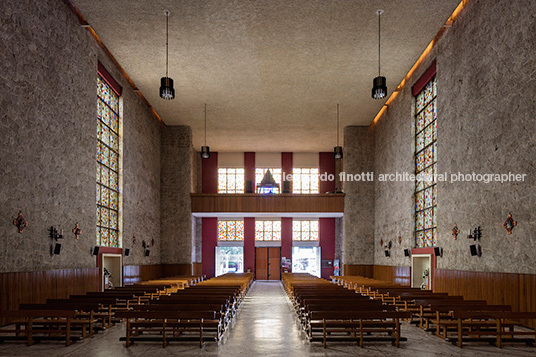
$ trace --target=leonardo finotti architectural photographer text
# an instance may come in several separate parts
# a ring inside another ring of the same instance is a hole
[[[514,173],[510,172],[506,173],[464,173],[460,172],[454,173],[426,174],[422,173],[416,174],[405,172],[386,173],[364,172],[356,174],[348,173],[343,171],[338,174],[340,182],[357,182],[361,181],[366,182],[376,181],[383,182],[413,182],[417,181],[458,183],[459,182],[478,182],[487,184],[494,182],[506,183],[511,182],[524,182],[528,174],[520,173]],[[318,176],[321,181],[335,181],[335,175],[324,172]],[[292,174],[283,173],[283,179],[286,181],[292,181]]]

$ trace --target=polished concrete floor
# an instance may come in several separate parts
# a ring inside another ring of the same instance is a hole
[[[327,349],[322,348],[320,343],[310,343],[305,340],[298,327],[290,304],[279,282],[259,281],[254,283],[241,308],[235,324],[221,343],[207,343],[201,350],[195,342],[178,343],[174,341],[164,349],[159,342],[139,343],[126,349],[118,337],[124,336],[123,326],[116,326],[95,336],[65,347],[59,343],[43,343],[28,347],[21,343],[10,343],[0,344],[0,356],[82,356],[86,357],[99,356],[105,357],[116,356],[221,356],[238,357],[261,356],[409,356],[413,357],[428,356],[536,356],[536,348],[518,344],[507,345],[502,350],[486,344],[467,344],[462,350],[413,326],[403,324],[402,336],[409,338],[398,349],[389,343],[370,343],[361,349],[354,343],[329,343]]]

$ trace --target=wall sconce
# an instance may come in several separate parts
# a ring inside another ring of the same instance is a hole
[[[125,248],[123,252],[124,252],[124,256],[129,256],[130,253],[130,249],[126,248]]]
[[[98,256],[100,247],[98,246],[94,246],[91,251],[91,254],[95,256]]]
[[[477,245],[470,245],[470,248],[471,256],[476,256],[481,257],[482,255],[482,250],[480,244],[475,244]]]
[[[404,256],[407,257],[411,257],[411,250],[409,249],[404,249]]]
[[[51,226],[49,230],[49,235],[51,239],[55,239],[56,241],[59,239],[63,239],[63,229],[59,235],[57,229],[52,226]]]
[[[147,258],[150,254],[150,251],[151,250],[147,249],[145,251],[145,255]]]
[[[390,250],[385,250],[384,252],[386,257],[390,257]]]
[[[479,240],[481,239],[482,235],[482,231],[480,226],[477,227],[472,230],[472,233],[470,229],[467,238],[472,239],[474,239],[474,241]]]

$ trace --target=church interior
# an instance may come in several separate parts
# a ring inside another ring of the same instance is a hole
[[[94,356],[171,355],[272,356],[348,355],[533,356],[536,352],[536,119],[536,0],[349,0],[180,0],[4,0],[0,2],[0,127],[2,131],[0,190],[0,356]]]

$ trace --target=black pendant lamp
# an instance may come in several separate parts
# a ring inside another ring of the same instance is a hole
[[[378,76],[373,80],[372,97],[374,99],[381,99],[386,98],[387,94],[386,77],[381,76],[380,67],[381,51],[380,53],[380,20],[381,14],[385,11],[381,10],[377,10],[378,18]]]
[[[337,145],[338,146],[334,147],[334,158],[337,159],[342,159],[343,157],[343,149],[340,145],[339,147],[339,104],[337,104]]]
[[[171,100],[175,98],[175,92],[172,78],[168,77],[168,27],[169,11],[165,10],[166,20],[166,76],[161,78],[161,84],[159,92],[161,98],[167,100]]]
[[[201,158],[204,159],[209,159],[210,157],[210,151],[209,146],[206,146],[206,141],[207,121],[207,105],[205,102],[204,121],[205,125],[204,132],[204,141],[205,145],[201,147]]]

